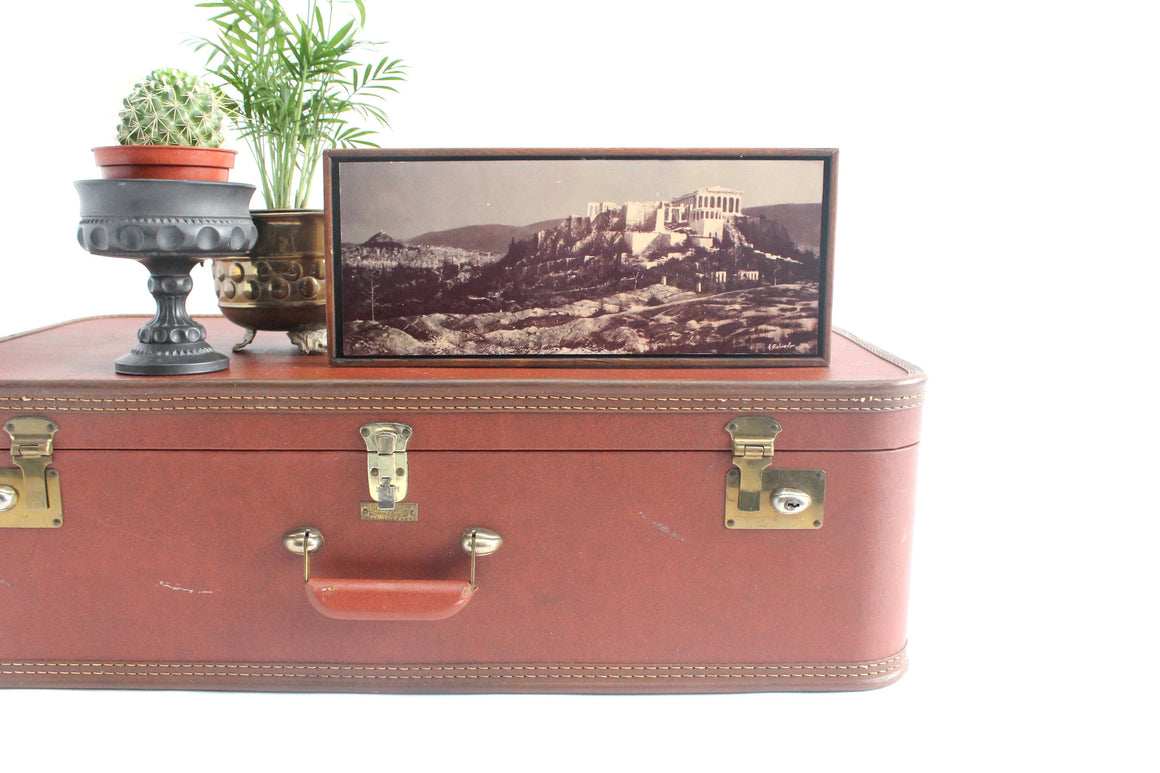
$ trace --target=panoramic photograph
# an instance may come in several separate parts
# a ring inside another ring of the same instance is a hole
[[[604,159],[335,160],[334,196],[337,357],[350,358],[480,357],[746,357],[801,358],[819,355],[827,248],[826,165],[823,159],[731,159],[709,158]]]

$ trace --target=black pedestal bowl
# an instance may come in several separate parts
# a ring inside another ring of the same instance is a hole
[[[147,285],[156,302],[155,317],[138,331],[138,342],[129,353],[116,360],[115,372],[130,375],[185,375],[214,372],[228,368],[229,360],[206,343],[204,327],[188,316],[185,300],[192,288],[191,268],[204,259],[246,254],[256,241],[257,232],[249,213],[249,203],[255,188],[247,184],[169,180],[99,180],[76,181],[80,201],[81,219],[77,237],[82,247],[94,255],[130,258],[141,262],[151,274]]]

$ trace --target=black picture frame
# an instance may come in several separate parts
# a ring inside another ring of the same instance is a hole
[[[837,151],[830,149],[651,150],[647,149],[358,149],[325,153],[328,269],[328,347],[332,364],[381,366],[724,367],[823,366],[829,358]]]

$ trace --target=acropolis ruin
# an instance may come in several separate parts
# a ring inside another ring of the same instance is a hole
[[[622,204],[614,202],[589,202],[586,214],[590,221],[605,212],[613,212],[615,217],[623,220],[627,243],[634,255],[644,252],[661,234],[667,235],[669,244],[675,247],[692,240],[694,245],[709,247],[722,240],[726,224],[742,214],[742,191],[718,186],[710,186],[698,189],[670,201],[626,202]]]

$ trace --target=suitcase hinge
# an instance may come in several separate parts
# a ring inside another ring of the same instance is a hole
[[[0,528],[55,528],[62,526],[62,514],[59,473],[49,467],[53,461],[53,438],[58,428],[54,422],[38,416],[21,416],[5,421],[4,427],[11,439],[11,455],[17,469],[0,469]]]
[[[412,521],[417,520],[417,504],[403,502],[407,494],[408,484],[408,468],[406,448],[413,431],[409,425],[385,422],[366,424],[359,430],[367,449],[368,484],[372,502],[362,502],[362,520],[383,520]]]
[[[733,469],[727,474],[726,489],[725,526],[734,529],[813,529],[822,527],[825,489],[825,474],[823,470],[779,469],[771,466],[774,455],[774,441],[783,428],[778,422],[768,417],[748,416],[732,420],[725,428],[732,438]]]

